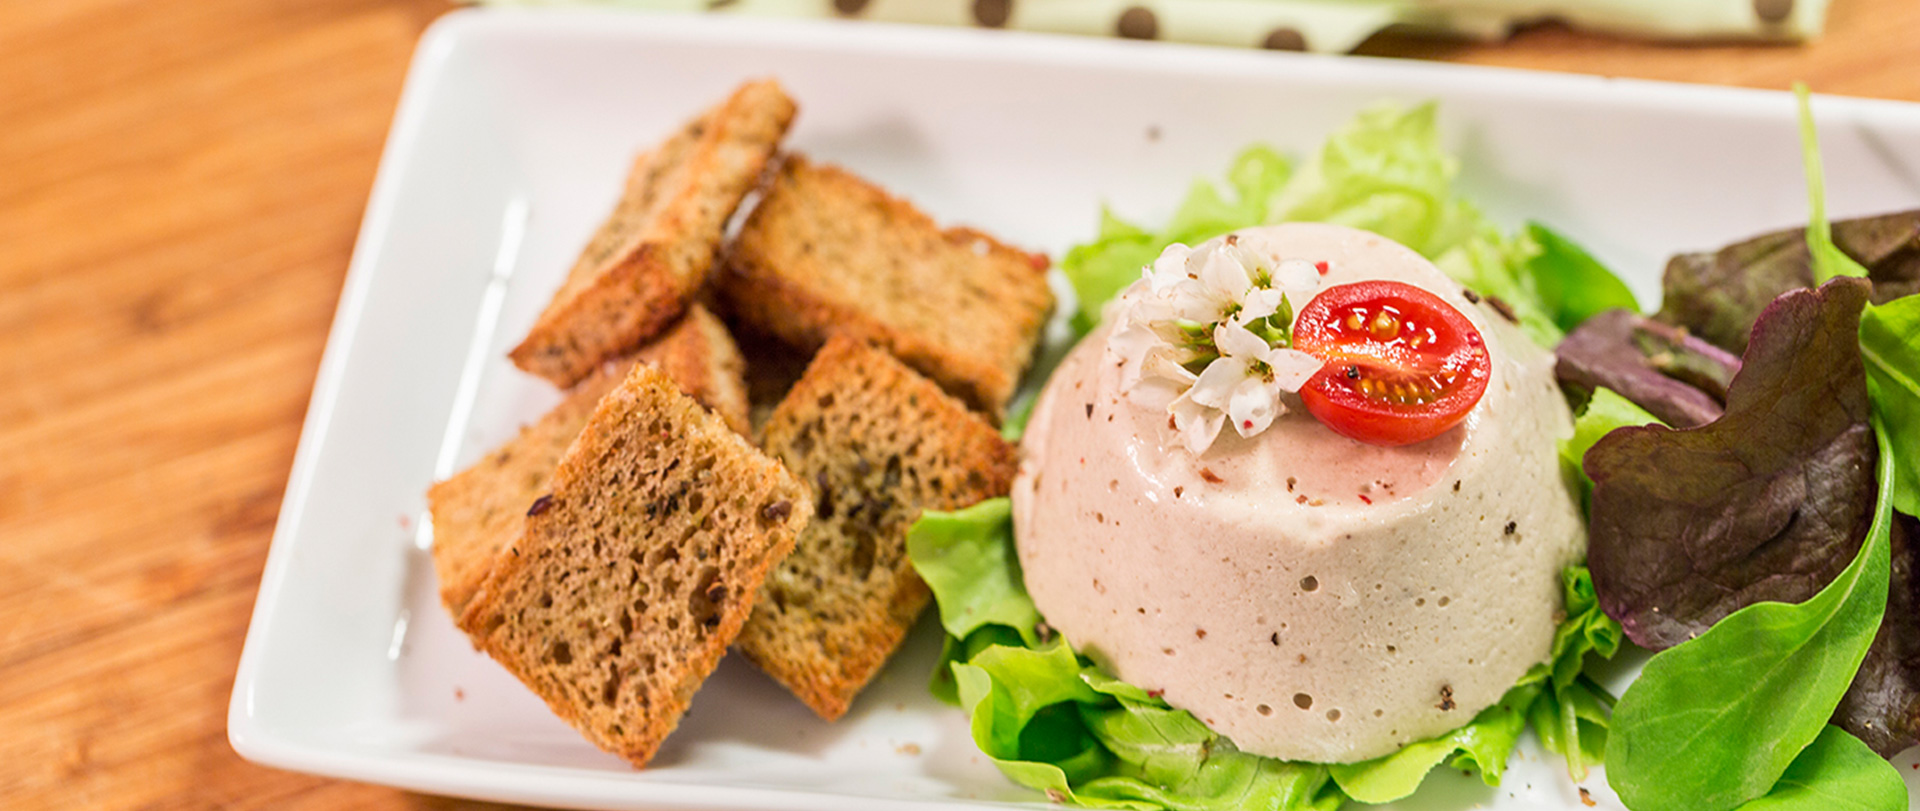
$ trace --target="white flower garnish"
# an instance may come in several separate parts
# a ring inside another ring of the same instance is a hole
[[[1288,293],[1303,301],[1318,291],[1320,271],[1310,262],[1290,258],[1274,266],[1226,237],[1191,249],[1179,244],[1169,246],[1149,269],[1115,301],[1107,316],[1117,325],[1107,347],[1122,361],[1122,392],[1141,406],[1166,411],[1182,445],[1197,456],[1211,446],[1224,423],[1230,421],[1239,435],[1249,438],[1263,431],[1287,409],[1279,393],[1296,391],[1322,366],[1320,359],[1291,348],[1292,308]]]
[[[1226,412],[1240,436],[1250,437],[1264,431],[1285,408],[1277,396],[1282,391],[1295,392],[1323,366],[1319,359],[1300,351],[1276,346],[1239,324],[1228,322],[1215,327],[1215,344],[1221,353],[1197,378],[1190,391],[1191,401]]]

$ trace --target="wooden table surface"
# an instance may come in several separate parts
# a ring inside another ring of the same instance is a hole
[[[452,808],[478,805],[268,769],[240,760],[226,742],[225,710],[259,577],[332,313],[409,55],[422,28],[449,7],[439,0],[0,0],[0,618],[0,808]],[[1835,0],[1827,36],[1814,46],[1654,46],[1537,27],[1498,47],[1380,36],[1363,49],[1372,54],[1772,88],[1803,78],[1821,92],[1920,101],[1920,4],[1910,0]]]

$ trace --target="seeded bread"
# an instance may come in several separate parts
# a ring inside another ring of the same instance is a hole
[[[641,364],[602,400],[552,475],[551,493],[532,503],[522,535],[498,557],[459,622],[481,648],[545,700],[553,711],[600,747],[644,767],[743,626],[770,565],[787,554],[813,512],[808,490],[777,462],[761,453],[652,366]]]
[[[707,279],[727,222],[743,197],[757,182],[795,112],[795,106],[775,81],[767,80],[744,84],[727,101],[699,116],[657,148],[637,159],[617,207],[596,233],[524,340],[509,354],[517,366],[563,387],[572,385],[604,361],[633,349],[677,320]]]
[[[460,473],[431,487],[428,494],[434,525],[433,557],[443,604],[456,619],[485,576],[496,554],[520,534],[529,505],[549,491],[550,475],[603,396],[621,382],[634,361],[656,365],[689,394],[712,409],[735,431],[746,434],[748,417],[742,358],[721,321],[696,303],[679,324],[631,357],[603,365],[569,391],[565,399],[515,438]]]
[[[984,419],[882,350],[850,337],[838,336],[828,342],[766,424],[764,447],[814,490],[814,516],[794,550],[770,575],[738,646],[749,659],[787,687],[824,719],[838,719],[898,646],[929,599],[928,589],[911,567],[905,549],[905,534],[924,509],[952,510],[1007,493],[1015,469],[1014,451]]]
[[[963,228],[942,229],[912,205],[843,170],[791,155],[784,161],[764,197],[748,217],[718,280],[737,316],[802,348],[818,348],[833,334],[846,334],[883,345],[910,365],[997,419],[1025,368],[1054,301],[1046,281],[1047,258],[1009,247],[979,232]]]

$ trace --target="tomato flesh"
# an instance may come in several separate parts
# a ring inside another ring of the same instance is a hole
[[[1368,281],[1330,287],[1318,294],[1300,312],[1294,324],[1293,346],[1322,360],[1324,365],[1299,392],[1306,409],[1336,433],[1370,444],[1393,446],[1409,444],[1436,437],[1462,421],[1485,392],[1492,366],[1483,337],[1463,313],[1428,291],[1397,281]]]

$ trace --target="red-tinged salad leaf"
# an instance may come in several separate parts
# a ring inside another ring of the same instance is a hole
[[[1664,272],[1662,309],[1654,315],[1658,321],[1686,328],[1699,337],[1736,353],[1744,350],[1753,323],[1765,306],[1782,292],[1814,285],[1814,275],[1803,229],[1788,229],[1764,234],[1709,253],[1678,254],[1670,259]],[[1873,301],[1881,303],[1920,292],[1920,209],[1837,222],[1832,225],[1833,242],[1841,251],[1865,265],[1874,284]]]
[[[1740,368],[1741,359],[1680,329],[1645,318],[1628,310],[1609,310],[1586,320],[1556,347],[1556,375],[1563,385],[1586,393],[1601,388],[1613,390],[1675,428],[1692,428],[1712,422],[1723,414],[1727,387]]]
[[[1910,517],[1920,511],[1920,296],[1910,296],[1879,306],[1868,307],[1862,318],[1859,336],[1876,420],[1894,451],[1893,507],[1906,515],[1895,533],[1892,584],[1887,616],[1852,687],[1835,716],[1835,722],[1887,757],[1920,741],[1920,612],[1920,585],[1912,577],[1920,551],[1920,521]]]
[[[1885,758],[1920,743],[1920,613],[1920,583],[1912,578],[1920,550],[1920,519],[1896,513],[1892,544],[1892,560],[1888,606],[1881,626],[1855,679],[1831,720]]]
[[[1795,84],[1811,216],[1804,231],[1787,230],[1763,235],[1710,255],[1681,255],[1670,261],[1664,281],[1665,303],[1659,316],[1670,323],[1687,326],[1710,341],[1737,351],[1744,350],[1751,326],[1773,297],[1787,290],[1820,284],[1841,276],[1872,279],[1871,301],[1879,305],[1920,292],[1920,210],[1830,224],[1825,213],[1824,181],[1808,90],[1804,84]]]
[[[1797,602],[1813,595],[1851,561],[1871,522],[1875,449],[1857,334],[1867,284],[1842,278],[1818,289],[1785,293],[1761,315],[1739,374],[1730,385],[1725,417],[1690,431],[1651,426],[1620,429],[1603,438],[1585,456],[1584,467],[1592,482],[1589,564],[1601,604],[1635,642],[1657,651],[1687,641],[1736,610],[1762,600]]]
[[[1674,255],[1664,271],[1662,308],[1653,316],[1664,323],[1684,327],[1700,338],[1734,352],[1744,351],[1750,330],[1759,313],[1782,292],[1814,285],[1814,274],[1803,230],[1795,228],[1767,233],[1712,252]],[[1832,225],[1833,244],[1866,267],[1874,284],[1873,301],[1884,302],[1920,291],[1920,209],[1837,222]]]
[[[1725,811],[1773,792],[1796,759],[1822,732],[1861,664],[1887,606],[1892,508],[1884,490],[1890,489],[1892,452],[1880,437],[1876,480],[1884,484],[1881,498],[1876,499],[1871,529],[1852,562],[1829,584],[1803,603],[1758,602],[1730,615],[1694,639],[1655,655],[1615,706],[1605,760],[1609,782],[1629,808],[1639,811]],[[1853,307],[1865,300],[1861,281],[1845,279],[1829,283],[1821,291],[1852,290]],[[1899,803],[1878,803],[1869,807],[1894,811],[1905,806],[1903,797]],[[1849,296],[1833,295],[1828,304],[1843,310]],[[1756,329],[1754,349],[1765,347],[1767,338]],[[1603,453],[1614,437],[1607,438],[1588,457]],[[1877,759],[1872,768],[1891,771],[1891,765]]]

